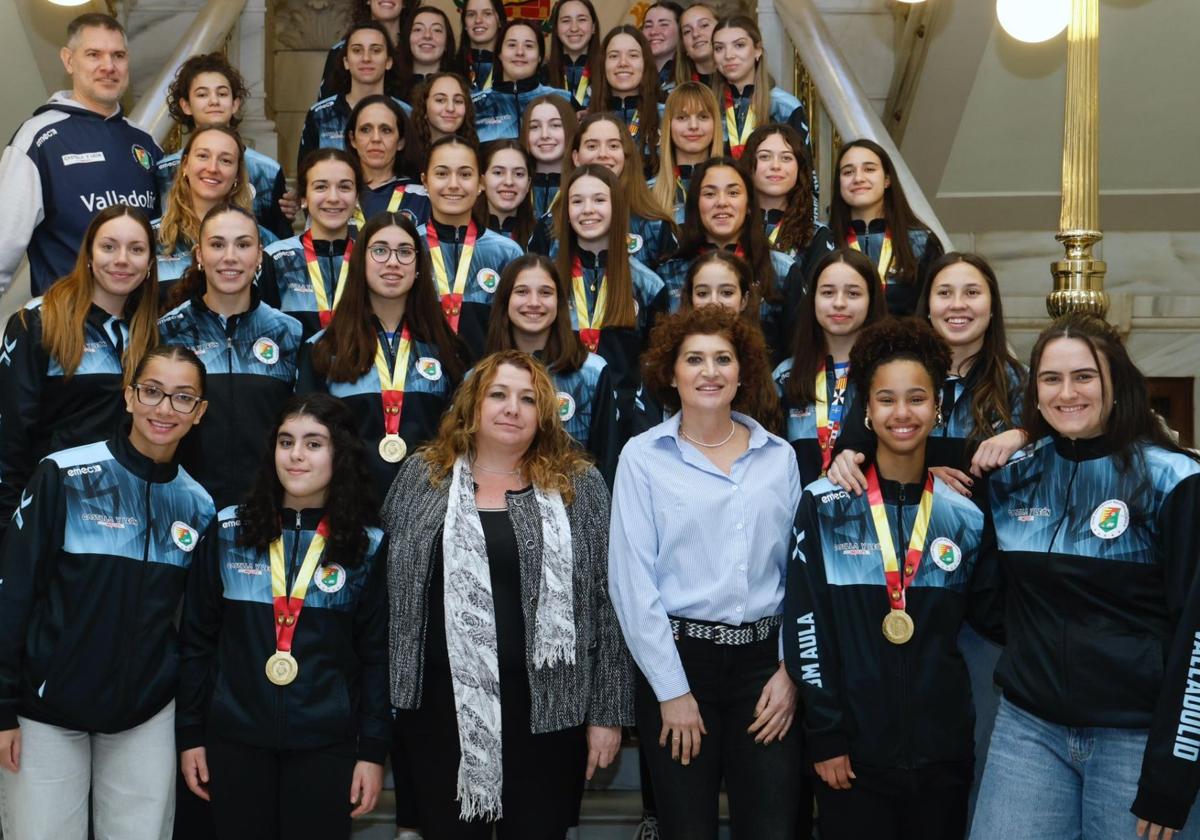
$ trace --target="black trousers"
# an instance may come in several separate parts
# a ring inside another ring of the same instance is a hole
[[[764,685],[778,670],[777,638],[742,646],[716,645],[682,636],[676,645],[708,735],[702,738],[700,752],[686,767],[670,756],[670,746],[657,746],[662,725],[659,703],[647,681],[639,675],[637,702],[637,722],[653,784],[660,832],[664,840],[716,840],[718,833],[718,803],[722,780],[728,793],[732,840],[796,840],[801,822],[811,819],[811,797],[802,794],[802,750],[800,730],[795,723],[785,738],[768,745],[757,744],[747,729],[755,718],[754,710]]]
[[[868,837],[872,840],[963,840],[967,829],[967,801],[973,778],[973,761],[911,770],[885,769],[851,766],[857,778],[851,781],[851,789],[843,791],[834,790],[818,779],[815,784],[821,840],[857,840]]]
[[[350,789],[356,757],[354,744],[346,743],[315,750],[281,751],[258,748],[210,736],[207,746],[207,759],[210,775],[211,810],[218,840],[281,840],[294,838],[349,839],[351,830]]]
[[[494,827],[498,840],[562,840],[577,818],[583,788],[587,754],[586,735],[583,725],[554,733],[531,734],[528,682],[524,673],[501,674],[502,819],[494,824],[478,820],[465,822],[459,818],[460,806],[456,799],[458,767],[461,756],[456,712],[449,672],[430,670],[426,675],[422,705],[419,710],[398,712],[397,720],[403,751],[409,758],[422,834],[428,840],[490,840]]]

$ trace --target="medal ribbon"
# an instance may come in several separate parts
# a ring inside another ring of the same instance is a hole
[[[434,223],[431,220],[427,226],[426,236],[434,274],[444,314],[454,333],[458,332],[464,291],[477,236],[476,226],[473,220],[468,224],[463,248],[457,265],[453,287],[451,287],[444,257],[441,251]]]
[[[867,471],[867,493],[874,525],[882,556],[890,609],[904,611],[906,607],[906,590],[915,577],[922,558],[928,525],[931,517],[933,500],[933,477],[931,473],[927,475],[909,543],[903,572],[898,568],[896,552],[875,466],[871,465]]]
[[[879,257],[876,268],[882,283],[886,289],[887,283],[887,278],[891,265],[893,254],[892,240],[890,231],[885,231]],[[857,234],[851,228],[847,237],[847,243],[850,248],[862,252],[863,250],[859,244]]]
[[[574,100],[582,107],[584,106],[586,97],[590,87],[590,66],[585,65],[581,77],[574,94]]]
[[[319,321],[322,328],[327,327],[342,296],[348,274],[350,258],[354,242],[348,237],[342,257],[342,262],[334,288],[334,299],[331,307],[329,300],[324,277],[316,254],[311,230],[305,232],[301,238],[307,270],[316,300]]]
[[[768,241],[771,246],[775,245],[777,241],[782,224],[781,222],[775,226],[768,235]]]
[[[386,208],[386,212],[391,213],[395,213],[400,207],[404,197],[406,189],[406,185],[402,184],[398,184],[395,188]]]
[[[399,431],[408,366],[412,343],[407,324],[402,329],[394,373],[390,366],[389,354],[385,351],[382,340],[377,344],[374,364],[380,382],[385,431],[386,435],[397,435]]]
[[[326,518],[322,518],[307,550],[290,595],[286,594],[286,566],[282,533],[269,545],[277,650],[287,652],[291,649],[297,622],[303,606],[307,590],[323,554],[328,533],[328,522]]]
[[[754,129],[756,121],[752,103],[746,113],[745,120],[741,132],[738,132],[736,108],[731,88],[725,87],[725,121],[731,156],[736,159],[740,158],[744,151],[747,140]]]
[[[640,123],[640,114],[638,109],[635,109],[631,119],[628,124],[628,129],[631,137],[635,138],[638,136]]]
[[[815,391],[816,399],[815,403],[817,435],[822,460],[821,475],[824,476],[831,462],[833,447],[840,431],[840,423],[844,408],[843,404],[834,402],[838,393],[844,393],[847,384],[848,370],[836,379],[833,395],[828,395],[828,375],[823,363],[816,375]]]
[[[600,279],[594,313],[589,315],[582,263],[577,256],[573,261],[572,276],[573,295],[580,338],[591,351],[596,353],[606,309],[608,288],[604,277]]]

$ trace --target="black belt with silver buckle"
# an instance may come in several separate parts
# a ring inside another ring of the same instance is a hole
[[[707,641],[717,645],[742,646],[771,639],[782,622],[782,615],[774,615],[760,619],[755,622],[736,626],[683,618],[669,617],[673,635],[677,640],[682,636]]]

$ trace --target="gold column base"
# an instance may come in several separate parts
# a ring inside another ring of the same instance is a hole
[[[1047,298],[1047,312],[1053,319],[1074,312],[1083,312],[1103,318],[1109,309],[1109,297],[1102,287],[1107,266],[1105,262],[1092,258],[1092,247],[1103,238],[1100,231],[1068,231],[1057,234],[1056,239],[1066,247],[1066,258],[1051,265],[1054,279],[1054,290]]]

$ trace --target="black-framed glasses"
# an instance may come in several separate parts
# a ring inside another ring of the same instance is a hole
[[[409,265],[415,262],[417,251],[412,245],[402,245],[397,248],[392,248],[384,244],[378,243],[369,246],[368,253],[373,261],[380,264],[386,263],[390,257],[394,254],[401,265]]]
[[[149,407],[157,406],[167,397],[170,401],[171,407],[177,412],[183,414],[192,414],[203,400],[203,398],[194,394],[183,392],[168,393],[158,386],[138,383],[132,386],[137,396],[138,402]]]

